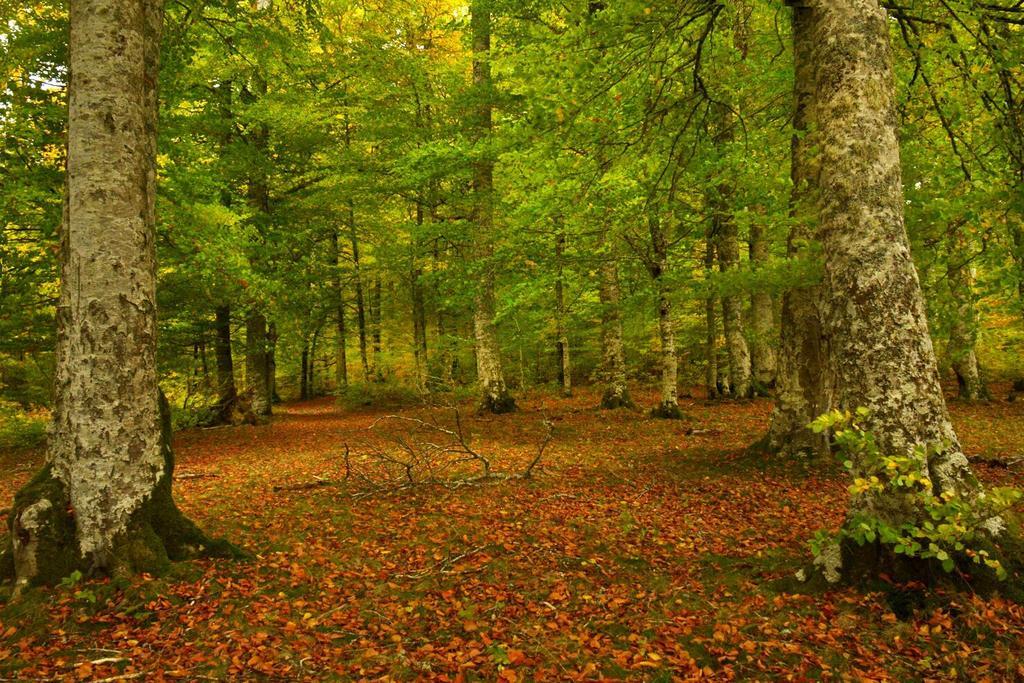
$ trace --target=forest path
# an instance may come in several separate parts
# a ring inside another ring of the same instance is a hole
[[[363,456],[382,440],[366,430],[390,410],[341,410],[329,399],[282,406],[271,425],[186,431],[176,436],[178,501],[208,531],[234,539],[258,556],[251,563],[199,562],[178,564],[169,576],[120,586],[104,581],[37,594],[29,605],[8,608],[1,617],[0,670],[28,678],[64,676],[86,680],[136,673],[146,680],[345,680],[367,678],[467,680],[590,680],[603,677],[662,680],[675,676],[746,677],[818,677],[834,672],[902,679],[948,674],[950,667],[1009,678],[1018,664],[1007,654],[1024,644],[1024,611],[1011,604],[956,598],[956,608],[929,609],[907,624],[896,622],[881,599],[846,591],[812,596],[775,593],[769,581],[791,574],[807,556],[806,542],[819,527],[838,525],[845,505],[845,483],[835,466],[808,468],[793,462],[760,462],[742,452],[766,427],[771,405],[764,401],[717,404],[683,400],[688,422],[649,420],[641,412],[595,412],[596,397],[585,392],[570,401],[537,393],[521,399],[522,412],[500,417],[463,416],[467,434],[499,471],[520,472],[543,438],[545,418],[556,427],[537,478],[456,488],[427,487],[354,499],[359,483],[297,491],[274,488],[343,477],[345,442],[359,467],[371,467]],[[969,451],[990,456],[1024,453],[1024,404],[953,407]],[[401,414],[451,423],[451,410],[415,408]],[[1019,472],[985,468],[985,478],[1022,482]],[[27,473],[5,477],[9,489]]]

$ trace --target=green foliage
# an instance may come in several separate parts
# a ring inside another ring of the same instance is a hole
[[[27,412],[18,406],[0,400],[0,450],[32,448],[41,446],[45,441],[47,427],[49,423],[49,415],[44,411]]]
[[[854,479],[849,488],[852,513],[836,537],[821,532],[812,542],[812,550],[819,559],[827,546],[850,539],[858,545],[880,543],[897,555],[937,561],[946,572],[952,572],[962,560],[987,567],[1001,580],[1007,577],[1006,570],[998,558],[992,557],[988,549],[994,524],[1022,498],[1022,491],[1011,488],[996,488],[985,491],[938,491],[929,475],[929,458],[949,446],[941,444],[917,447],[910,455],[898,456],[882,453],[872,433],[865,426],[870,417],[868,409],[860,408],[854,413],[837,410],[821,416],[811,424],[816,433],[832,431],[837,450]]]

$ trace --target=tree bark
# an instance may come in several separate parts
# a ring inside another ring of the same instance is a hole
[[[490,262],[493,257],[493,162],[490,151],[477,149],[477,158],[473,164],[473,218],[476,233],[477,257],[483,270],[475,298],[474,323],[478,380],[482,394],[480,409],[497,414],[511,412],[516,409],[515,400],[508,391],[504,377],[500,350],[494,325],[495,307],[495,276]],[[471,132],[472,139],[478,145],[482,145],[490,139],[493,129],[492,81],[490,60],[491,28],[490,0],[473,0],[471,7],[471,19],[473,62],[473,90],[475,98]]]
[[[718,328],[717,315],[718,299],[709,288],[708,295],[705,301],[705,354],[706,358],[705,373],[705,389],[707,399],[712,400],[719,398],[721,391],[719,375],[718,354]],[[717,258],[713,236],[713,229],[708,228],[705,244],[705,250],[704,271],[707,279],[713,272]]]
[[[830,449],[827,434],[815,434],[808,426],[814,419],[830,410],[833,403],[827,351],[820,311],[822,292],[820,282],[788,289],[783,295],[780,325],[780,346],[777,358],[776,399],[771,424],[764,443],[769,450],[784,455],[827,456]],[[818,176],[816,148],[814,66],[811,54],[818,16],[811,8],[798,5],[792,11],[795,71],[794,92],[794,132],[791,149],[791,172],[792,184],[791,213],[794,220],[787,242],[787,255],[791,260],[816,258],[811,246],[817,236],[816,219],[810,216],[817,197]]]
[[[155,180],[157,81],[163,6],[154,0],[73,0],[70,5],[70,63],[67,179],[60,254],[61,268],[53,423],[48,465],[16,495],[10,518],[12,564],[18,592],[29,584],[55,583],[77,569],[115,572],[162,571],[170,560],[214,547],[176,508],[170,490],[173,457],[169,444],[169,410],[158,390],[156,366]]]
[[[268,416],[272,413],[271,398],[271,389],[268,371],[269,365],[268,354],[267,322],[263,314],[253,310],[249,314],[246,320],[246,391],[250,395],[253,412],[259,416]]]
[[[830,361],[837,379],[837,405],[843,409],[867,408],[871,411],[867,423],[882,454],[915,458],[937,495],[950,491],[973,501],[981,492],[948,417],[925,313],[925,307],[904,224],[904,207],[888,15],[876,0],[814,0],[808,4],[819,14],[810,50],[815,69],[816,117],[821,143],[820,187],[818,211],[825,262],[825,325],[831,342]],[[906,496],[886,491],[861,497],[852,514],[865,513],[898,527],[903,523],[917,523],[928,515]],[[833,581],[842,577],[849,552],[826,554],[825,576]],[[999,518],[989,520],[988,528],[995,536],[1005,527]],[[855,460],[854,471],[865,471],[864,464]],[[925,455],[919,448],[926,445],[934,446]]]
[[[949,340],[949,354],[958,382],[960,400],[972,402],[988,399],[990,394],[983,379],[976,352],[979,322],[974,289],[974,273],[966,238],[955,225],[947,233],[947,281],[954,307]]]
[[[371,294],[370,311],[372,338],[373,363],[372,367],[374,375],[376,381],[380,382],[384,381],[382,362],[382,283],[380,273],[376,272]]]
[[[360,250],[355,218],[354,204],[350,200],[349,205],[349,225],[353,264],[353,277],[355,286],[357,323],[360,354],[364,377],[364,381],[369,382],[371,378],[371,371],[369,362],[366,307],[362,274]]]
[[[652,207],[648,216],[648,225],[652,250],[652,258],[647,266],[654,282],[657,295],[657,309],[661,358],[661,402],[652,412],[652,416],[667,419],[679,419],[683,416],[678,405],[678,361],[676,353],[674,322],[672,318],[671,289],[666,279],[669,261],[669,246],[667,237],[659,215]]]
[[[414,241],[411,255],[410,284],[413,331],[413,345],[417,390],[421,393],[428,393],[429,386],[426,305],[423,278],[424,272],[420,261],[421,243],[421,238],[418,234]],[[422,200],[416,200],[416,223],[421,229],[425,221],[424,205]]]
[[[335,350],[336,363],[335,372],[336,388],[338,392],[344,391],[348,385],[347,342],[346,316],[344,292],[341,274],[343,254],[340,245],[341,234],[339,229],[335,229],[331,235],[332,242],[333,270],[332,284],[335,301],[335,319],[336,327]]]
[[[634,404],[630,396],[627,383],[627,372],[625,360],[621,306],[621,294],[618,271],[618,265],[614,254],[607,254],[599,267],[599,296],[602,312],[601,330],[602,336],[602,381],[605,386],[601,403],[603,409],[633,408]]]
[[[218,387],[217,422],[221,424],[229,423],[237,400],[237,389],[235,384],[232,351],[231,324],[231,308],[227,305],[217,306],[215,313],[215,353]]]
[[[308,343],[303,345],[301,356],[300,399],[304,401],[310,399],[308,378],[309,356],[309,346]]]
[[[561,387],[563,396],[568,397],[572,396],[572,386],[570,348],[566,324],[567,314],[565,299],[564,268],[565,234],[560,229],[555,236],[556,277],[555,284],[556,348],[558,361],[558,380]]]
[[[723,326],[729,363],[729,381],[732,398],[751,398],[753,390],[750,352],[744,335],[742,310],[739,297],[733,294],[725,294],[721,298]],[[733,273],[739,270],[739,253],[738,230],[735,222],[727,209],[720,208],[715,215],[717,243],[717,252],[720,271],[724,274]]]
[[[752,372],[756,393],[765,395],[774,388],[777,369],[777,361],[774,343],[774,303],[770,293],[761,289],[756,289],[751,295],[751,324],[752,330],[751,353]],[[749,253],[751,266],[755,271],[768,265],[770,258],[770,244],[761,225],[755,223],[750,229]]]

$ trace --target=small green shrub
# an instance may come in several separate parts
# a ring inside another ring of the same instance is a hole
[[[46,410],[30,411],[25,411],[16,405],[0,401],[0,450],[9,449],[22,449],[39,447],[45,443],[47,427],[49,423],[49,414]]]
[[[356,409],[368,407],[400,407],[418,405],[424,403],[424,396],[411,387],[391,382],[376,383],[368,383],[352,384],[341,391],[338,397],[338,405],[348,409]]]
[[[876,542],[888,547],[897,555],[937,561],[946,572],[953,572],[959,560],[986,566],[1002,581],[1008,573],[999,560],[991,556],[986,547],[991,539],[993,522],[1000,518],[1021,499],[1022,491],[1010,488],[995,488],[966,497],[955,491],[936,492],[928,473],[927,463],[930,456],[945,448],[944,444],[918,447],[908,456],[887,455],[881,452],[873,434],[863,427],[871,413],[862,407],[854,413],[834,411],[818,418],[811,426],[818,434],[831,429],[837,450],[854,479],[849,488],[853,509],[860,511],[849,518],[837,536],[820,531],[811,544],[816,559],[821,559],[826,551],[850,539],[860,546]],[[866,511],[874,509],[870,502],[881,498],[896,502],[912,516],[896,524]]]

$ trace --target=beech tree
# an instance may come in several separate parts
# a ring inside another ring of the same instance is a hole
[[[888,15],[877,0],[808,0],[799,6],[811,12],[811,19],[796,26],[807,31],[815,87],[814,116],[820,153],[816,204],[825,266],[823,309],[831,369],[836,381],[836,406],[849,411],[866,409],[866,424],[880,454],[913,459],[920,476],[930,482],[936,496],[947,495],[978,505],[986,494],[974,476],[951,423],[944,400],[920,285],[904,223],[904,200]],[[869,515],[894,528],[917,524],[930,516],[917,499],[884,486],[857,497],[850,516]],[[895,552],[880,541],[862,547],[850,542],[828,547],[817,560],[828,580],[837,581],[865,560],[872,571],[894,565]],[[982,522],[990,541],[1000,545],[1011,534],[1002,518],[995,516]],[[869,472],[869,462],[853,462],[854,471]]]
[[[10,521],[12,565],[18,586],[55,582],[77,569],[117,572],[160,571],[168,561],[198,554],[226,554],[231,547],[222,542],[212,542],[179,512],[170,494],[173,468],[168,407],[159,392],[156,370],[155,174],[157,103],[156,89],[163,7],[159,0],[74,0],[70,5],[70,60],[68,152],[65,211],[60,243],[61,283],[59,304],[55,404],[48,464],[17,494]]]

